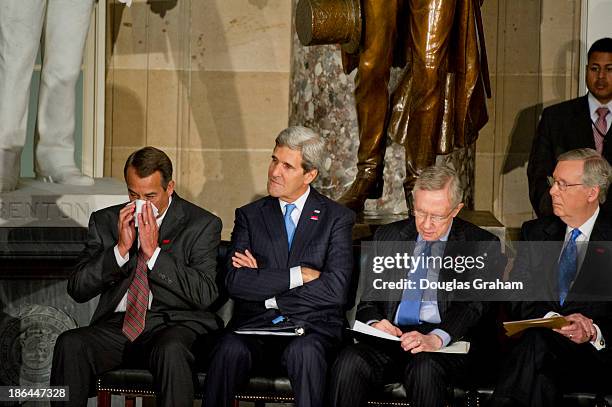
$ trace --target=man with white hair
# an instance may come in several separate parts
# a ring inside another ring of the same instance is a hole
[[[234,396],[247,381],[252,370],[270,372],[281,368],[288,374],[298,407],[322,407],[328,366],[340,341],[345,325],[345,310],[352,273],[352,230],[355,216],[353,212],[320,194],[310,184],[317,176],[323,162],[324,142],[313,130],[295,125],[284,130],[277,136],[268,171],[267,196],[236,210],[227,276],[225,280],[230,297],[234,300],[234,310],[228,333],[223,336],[213,352],[212,361],[207,373],[204,405],[224,407],[230,406]],[[237,335],[235,329],[276,328],[292,329],[296,336]]]
[[[559,156],[553,175],[549,177],[550,193],[554,215],[523,223],[521,240],[534,243],[521,246],[511,276],[513,280],[531,283],[542,292],[529,291],[530,298],[515,304],[513,318],[521,320],[562,315],[569,323],[560,329],[542,328],[530,328],[521,337],[504,364],[491,402],[491,406],[561,406],[563,392],[570,388],[599,390],[609,378],[609,372],[612,367],[612,354],[605,341],[612,336],[612,256],[609,243],[612,238],[612,225],[600,212],[600,206],[606,200],[612,169],[607,161],[594,149],[584,148],[569,151]]]
[[[451,281],[460,276],[450,265],[436,266],[435,262],[416,267],[414,274],[417,289],[409,287],[402,291],[390,289],[375,295],[376,288],[368,284],[357,309],[356,319],[386,333],[399,338],[399,343],[386,340],[382,342],[364,337],[357,344],[349,346],[341,352],[332,369],[330,391],[330,405],[337,407],[365,407],[369,395],[379,392],[386,383],[400,381],[404,386],[412,406],[444,407],[447,385],[466,370],[467,355],[457,354],[430,353],[447,346],[452,342],[469,338],[481,321],[487,307],[482,301],[457,301],[455,293],[426,288],[419,292],[420,281],[439,282]],[[486,269],[489,273],[500,273],[498,260],[502,260],[499,241],[494,235],[470,223],[456,217],[463,206],[460,182],[454,170],[441,166],[432,166],[424,169],[417,180],[412,192],[414,200],[413,216],[408,219],[382,226],[375,232],[376,254],[391,249],[391,255],[395,257],[397,242],[415,258],[456,258],[488,253]]]

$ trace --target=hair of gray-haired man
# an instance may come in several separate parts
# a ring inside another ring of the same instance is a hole
[[[291,126],[281,131],[275,141],[277,147],[287,147],[293,150],[302,152],[302,167],[305,173],[315,169],[320,171],[323,164],[325,144],[322,138],[313,130],[309,128],[301,126]]]
[[[589,148],[583,148],[568,151],[562,154],[557,158],[557,161],[584,161],[584,167],[582,177],[582,183],[589,187],[593,187],[597,186],[600,188],[598,197],[600,205],[605,202],[610,184],[612,175],[612,168],[606,159],[603,158],[596,150]]]
[[[436,191],[444,189],[448,184],[451,200],[451,206],[454,208],[458,206],[462,201],[463,197],[463,193],[457,173],[452,168],[445,166],[438,166],[434,165],[423,169],[416,181],[412,193],[414,199],[415,197],[415,192],[420,190],[431,191]]]

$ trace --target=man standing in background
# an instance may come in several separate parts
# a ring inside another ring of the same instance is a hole
[[[577,148],[593,148],[609,162],[612,162],[612,143],[608,140],[611,136],[612,112],[612,38],[603,38],[594,42],[588,52],[588,63],[586,69],[586,83],[588,90],[587,95],[547,107],[542,113],[536,136],[533,142],[527,170],[529,182],[529,194],[532,206],[538,217],[553,215],[553,210],[547,177],[551,176],[557,162],[557,157],[563,153]],[[602,206],[602,211],[608,212],[612,202],[610,198]]]

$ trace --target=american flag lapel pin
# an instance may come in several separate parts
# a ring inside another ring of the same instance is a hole
[[[318,217],[320,213],[320,210],[317,210],[315,209],[310,217],[311,220],[318,221]]]

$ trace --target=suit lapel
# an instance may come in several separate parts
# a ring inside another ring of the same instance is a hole
[[[580,271],[568,295],[568,301],[572,300],[575,294],[587,294],[594,293],[594,287],[597,287],[603,283],[602,277],[603,275],[602,270],[606,270],[609,266],[607,263],[609,258],[609,245],[601,242],[608,242],[612,236],[610,228],[603,220],[601,212],[594,225],[588,244],[587,249]]]
[[[285,266],[288,262],[288,252],[287,233],[285,227],[284,221],[279,202],[277,198],[269,197],[264,200],[260,209],[261,210],[262,220],[265,225],[269,238],[268,240],[273,247],[273,250],[278,263],[281,266]]]
[[[593,136],[593,131],[587,96],[582,96],[574,107],[573,114],[574,117],[572,121],[576,124],[576,131],[567,133],[572,137],[576,137],[578,142],[575,144],[575,148],[581,148],[586,147],[595,149],[595,144]]]
[[[302,210],[294,236],[289,257],[290,264],[293,264],[294,259],[302,258],[302,252],[314,235],[318,225],[325,221],[326,211],[326,207],[325,203],[315,189],[311,187],[310,192]]]
[[[174,192],[172,201],[163,220],[159,231],[158,244],[161,249],[164,245],[163,241],[167,241],[172,242],[180,232],[184,230],[186,226],[185,224],[184,201]]]

